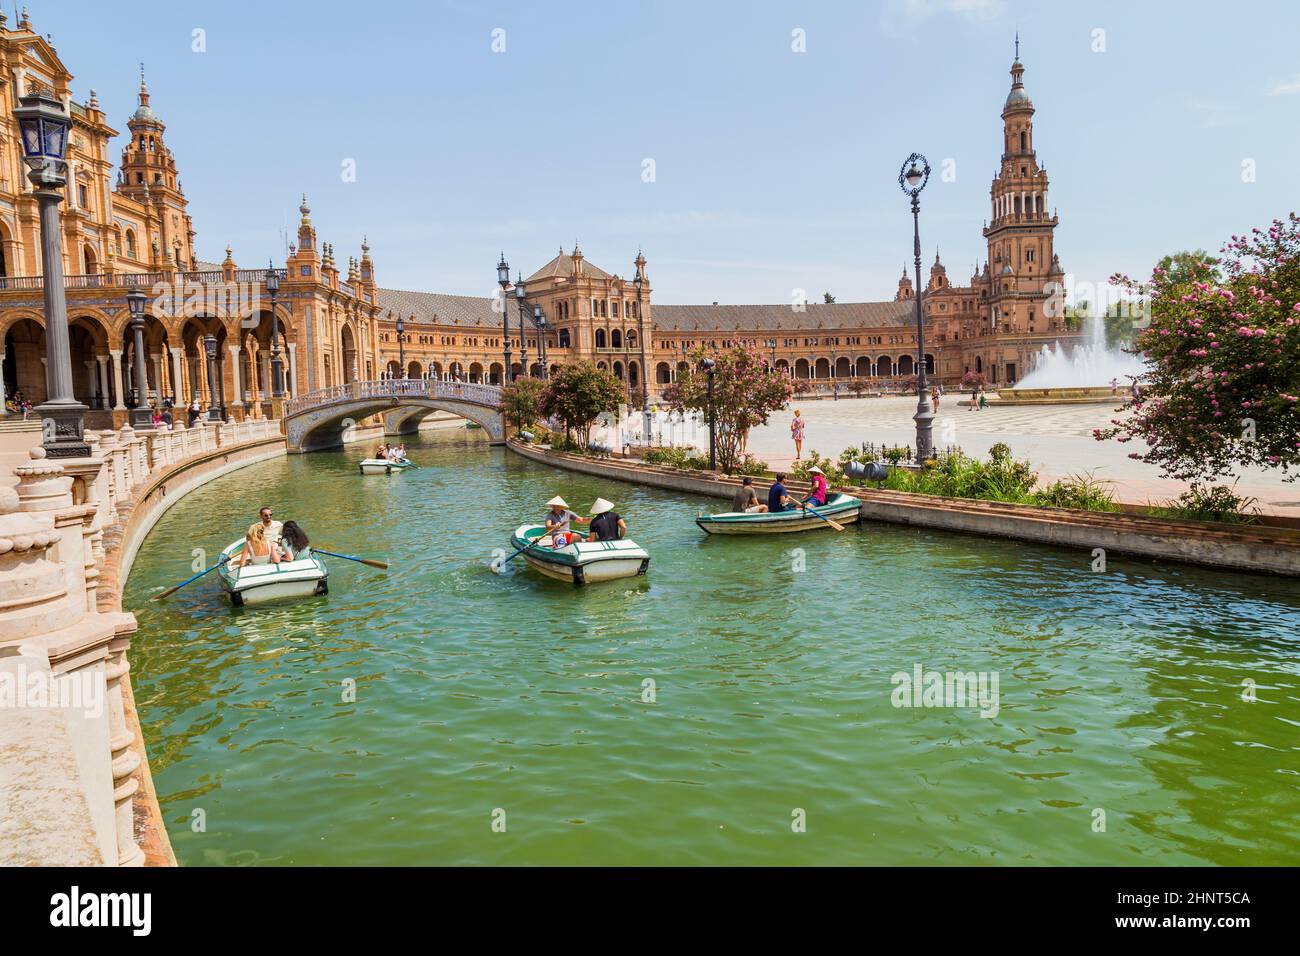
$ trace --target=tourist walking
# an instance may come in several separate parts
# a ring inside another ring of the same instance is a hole
[[[795,445],[796,451],[795,461],[801,460],[802,450],[802,444],[804,439],[805,429],[805,421],[801,416],[801,412],[796,408],[790,427],[792,439]]]
[[[940,404],[940,394],[937,386],[931,389],[931,399],[934,413],[938,413]]]
[[[987,395],[982,387],[979,391],[978,397],[979,409],[984,410],[988,405]]]

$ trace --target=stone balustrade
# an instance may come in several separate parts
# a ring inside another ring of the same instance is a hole
[[[120,555],[124,539],[136,547],[153,520],[178,494],[161,503],[153,496],[164,481],[193,467],[200,472],[232,467],[230,459],[273,443],[271,454],[283,454],[279,421],[261,419],[136,432],[131,426],[86,434],[91,453],[87,458],[50,460],[40,446],[31,450],[29,463],[16,467],[17,486],[0,488],[0,865],[143,865],[147,855],[137,843],[137,796],[143,785],[152,786],[131,699],[127,651],[137,621],[121,609],[119,582],[129,568]],[[123,529],[142,500],[153,506],[129,536]],[[164,832],[148,862],[171,862]],[[203,481],[203,474],[191,478],[180,494]],[[233,462],[234,468],[258,459],[253,456]],[[111,588],[102,587],[107,567]]]

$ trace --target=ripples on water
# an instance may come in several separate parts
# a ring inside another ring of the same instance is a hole
[[[1300,588],[1290,582],[1111,559],[1108,573],[1091,573],[1088,553],[879,525],[758,540],[706,538],[691,518],[716,504],[549,470],[482,445],[413,447],[421,468],[388,478],[356,475],[360,449],[265,462],[210,483],[165,516],[144,545],[126,589],[142,625],[132,647],[133,676],[163,811],[183,864],[644,863],[1122,864],[1295,863],[1300,856],[1300,674]],[[263,501],[302,523],[321,547],[390,560],[389,574],[331,558],[329,597],[278,607],[230,609],[210,575],[159,604],[146,598],[189,575],[192,547],[214,556],[249,523]],[[577,589],[527,571],[518,559],[500,576],[487,567],[519,522],[538,519],[555,492],[583,509],[599,494],[612,499],[652,558],[648,577]],[[998,672],[1001,710],[990,720],[970,710],[893,708],[891,674],[925,669]],[[807,833],[791,832],[794,808],[807,812]],[[491,832],[493,809],[506,810],[506,833]],[[1241,701],[1245,679],[1257,683],[1258,703]],[[194,810],[205,811],[206,833],[191,832]],[[1106,811],[1106,832],[1093,832],[1094,809]],[[656,702],[642,703],[644,681],[655,681]],[[355,681],[356,702],[343,701],[346,681]]]

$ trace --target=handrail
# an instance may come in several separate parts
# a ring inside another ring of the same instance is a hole
[[[382,398],[416,398],[458,400],[497,409],[501,403],[501,387],[486,384],[432,379],[382,379],[367,381],[356,381],[319,389],[296,396],[286,403],[285,414],[290,416],[323,406],[348,401]]]

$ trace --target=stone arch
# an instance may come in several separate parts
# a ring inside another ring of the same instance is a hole
[[[860,356],[856,358],[855,367],[855,375],[858,377],[870,377],[871,373],[871,360],[866,356]]]
[[[11,316],[0,330],[0,345],[4,349],[3,372],[5,397],[10,398],[20,397],[36,405],[48,398],[45,368],[41,360],[46,355],[44,322],[34,315]]]
[[[808,379],[810,368],[808,360],[804,358],[798,358],[795,363],[795,377],[799,379]]]
[[[340,360],[340,377],[344,385],[358,379],[358,344],[357,335],[350,321],[345,321],[340,330],[340,346],[342,353]]]
[[[911,376],[915,371],[915,364],[913,358],[910,353],[901,355],[898,359],[896,374],[899,376]]]
[[[671,381],[671,370],[668,362],[660,362],[656,364],[655,373],[655,379],[658,384],[669,384]]]
[[[503,366],[501,362],[492,362],[488,368],[488,383],[498,385],[503,384],[502,380]]]
[[[411,427],[418,428],[418,420],[435,411],[449,412],[479,424],[493,443],[504,441],[504,423],[497,409],[453,399],[435,399],[411,397],[396,402],[391,398],[376,398],[345,401],[289,415],[286,420],[287,448],[290,453],[301,453],[338,447],[343,444],[345,432],[352,426],[372,416],[381,414],[405,422],[415,417]]]
[[[814,377],[820,379],[831,378],[830,372],[831,368],[830,360],[824,357],[820,357],[815,360],[814,371]]]
[[[606,348],[606,341],[605,330],[603,328],[595,330],[595,348]]]
[[[847,378],[853,374],[853,365],[848,357],[842,356],[836,359],[835,366],[835,376]]]
[[[876,375],[879,377],[891,377],[894,373],[894,365],[892,357],[886,355],[884,356],[879,356],[876,361]]]
[[[623,336],[621,330],[617,329],[613,329],[611,333],[611,347],[618,349],[623,347]]]
[[[406,373],[407,378],[412,379],[418,379],[422,377],[422,368],[421,363],[417,360],[412,360],[408,362]]]

